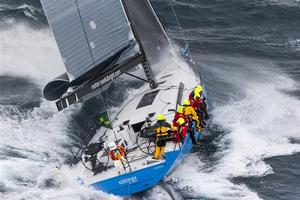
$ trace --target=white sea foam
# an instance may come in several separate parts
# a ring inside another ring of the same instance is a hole
[[[0,31],[0,36],[1,40],[0,47],[0,75],[7,74],[11,74],[19,76],[24,76],[32,78],[36,80],[48,80],[57,76],[61,74],[64,70],[63,63],[60,56],[54,39],[49,30],[33,30],[26,26],[21,24],[17,24],[12,27],[8,29]]]
[[[290,40],[289,38],[289,41],[285,43],[285,45],[291,47],[296,50],[299,51],[300,49],[300,39],[295,39],[291,38]]]
[[[179,186],[182,188],[189,187],[198,195],[216,199],[259,199],[257,194],[249,189],[246,185],[239,183],[234,183],[230,180],[235,177],[260,176],[264,176],[273,172],[271,166],[264,162],[265,158],[275,156],[292,154],[300,151],[300,145],[296,143],[291,143],[290,138],[300,138],[300,101],[294,96],[292,96],[287,92],[296,90],[299,86],[295,81],[277,72],[265,71],[262,68],[256,72],[256,76],[252,76],[242,79],[243,75],[241,74],[237,77],[234,76],[232,71],[224,71],[224,65],[223,68],[222,76],[230,82],[239,83],[236,93],[241,96],[239,100],[233,100],[221,106],[216,105],[213,111],[214,123],[219,124],[227,133],[218,144],[220,150],[214,156],[219,159],[214,166],[204,168],[204,163],[196,162],[198,158],[193,155],[189,157],[179,169],[173,174],[179,178]],[[244,68],[243,70],[249,76],[250,73]],[[218,72],[215,68],[214,72]]]
[[[20,110],[17,106],[9,105],[0,105],[0,199],[111,199],[119,199],[117,198],[79,185],[76,180],[76,175],[72,169],[68,166],[62,166],[61,173],[55,168],[64,162],[66,156],[70,156],[70,152],[66,149],[66,145],[70,145],[73,141],[69,136],[72,134],[68,127],[70,116],[70,112],[67,111],[58,113],[53,103],[42,100],[40,106],[28,111]],[[48,80],[60,74],[63,70],[62,63],[55,43],[49,31],[43,31],[33,30],[23,25],[15,25],[14,28],[0,31],[1,42],[0,45],[0,75],[8,75],[27,77],[34,80],[42,86],[45,80]]]
[[[268,3],[270,3],[276,5],[291,7],[296,7],[300,6],[300,0],[264,0]]]
[[[67,127],[69,117],[68,113],[58,113],[54,107],[50,102],[43,102],[41,106],[25,113],[19,112],[17,108],[10,106],[0,106],[0,138],[1,136],[0,147],[1,158],[0,167],[0,174],[1,186],[6,188],[6,193],[1,194],[4,199],[88,199],[92,198],[105,199],[116,199],[112,196],[109,196],[103,193],[95,191],[79,185],[76,181],[76,174],[74,174],[72,169],[67,166],[63,166],[60,172],[55,168],[64,162],[65,156],[70,154],[64,146],[70,144],[71,140],[68,136],[70,133]],[[53,186],[46,185],[48,181],[53,182]],[[15,115],[11,115],[10,109],[15,109],[12,111]]]

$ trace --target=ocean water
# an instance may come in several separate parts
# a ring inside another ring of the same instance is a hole
[[[299,89],[300,71],[300,2],[296,0],[182,0],[172,1],[184,34],[183,38],[177,25],[168,0],[152,0],[153,5],[172,41],[179,46],[184,46],[185,40],[189,44],[193,57],[197,64],[196,72],[201,76],[207,90],[212,118],[201,147],[195,148],[192,154],[172,174],[172,182],[162,183],[150,190],[127,199],[289,199],[300,199],[300,93]],[[54,40],[49,29],[40,4],[38,0],[0,0],[0,7],[0,199],[119,199],[119,198],[79,186],[74,179],[76,175],[71,165],[72,155],[70,151],[84,143],[95,131],[91,117],[91,112],[97,112],[103,104],[99,104],[96,98],[82,105],[78,105],[62,113],[57,112],[54,104],[43,99],[41,91],[46,81],[62,73],[64,69]],[[117,108],[131,91],[116,99],[117,90],[113,89],[107,94],[114,99],[113,107]],[[132,81],[122,80],[125,84],[117,83],[113,87],[122,89],[134,87]]]

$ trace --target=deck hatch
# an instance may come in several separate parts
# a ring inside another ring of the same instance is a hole
[[[135,132],[139,132],[142,128],[145,123],[145,121],[144,121],[134,124],[131,125],[134,131]]]
[[[153,102],[155,98],[159,92],[161,90],[154,90],[156,91],[152,91],[144,95],[137,106],[137,108],[135,109],[137,109],[147,106],[152,105]]]

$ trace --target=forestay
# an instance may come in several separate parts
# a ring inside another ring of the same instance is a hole
[[[63,60],[69,77],[71,81],[77,79],[88,72],[97,68],[97,74],[102,74],[115,66],[110,63],[118,59],[118,63],[123,62],[119,58],[126,59],[139,53],[139,48],[134,48],[136,44],[130,25],[120,0],[41,0],[45,12],[49,23],[54,35]],[[127,51],[125,56],[120,56],[123,51]]]

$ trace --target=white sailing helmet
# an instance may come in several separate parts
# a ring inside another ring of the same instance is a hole
[[[116,146],[115,142],[111,142],[111,144],[110,142],[108,146],[110,150],[114,150],[117,149],[117,144]]]

